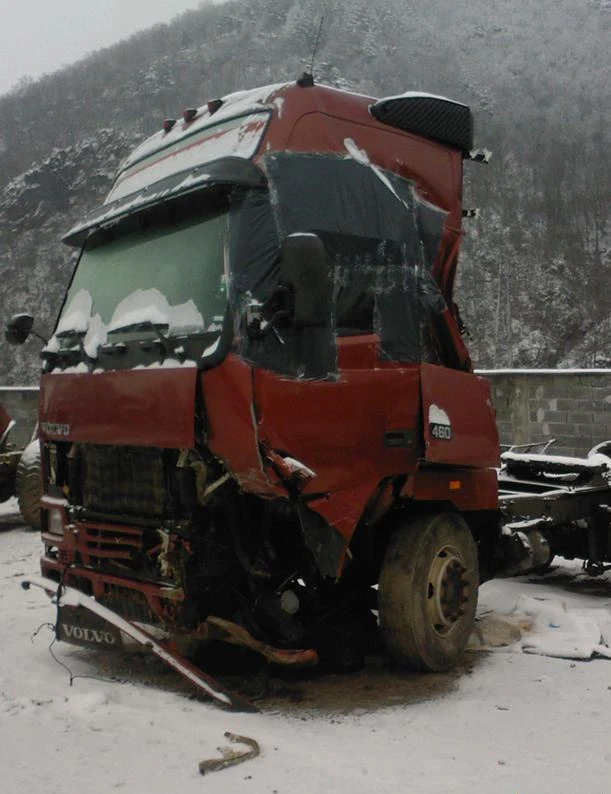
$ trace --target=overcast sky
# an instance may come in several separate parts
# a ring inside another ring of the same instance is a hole
[[[58,69],[79,59],[93,50],[111,45],[135,32],[161,22],[167,22],[185,10],[198,7],[201,0],[3,0],[0,4],[2,12],[0,19],[0,95],[6,92],[24,76],[35,78]]]

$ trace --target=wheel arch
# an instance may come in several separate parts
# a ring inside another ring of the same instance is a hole
[[[480,583],[492,578],[495,567],[495,556],[501,529],[499,512],[494,510],[461,511],[450,500],[433,500],[427,501],[400,499],[376,522],[363,521],[358,525],[350,544],[350,549],[354,562],[367,570],[367,578],[373,583],[378,581],[384,556],[392,538],[406,520],[413,521],[440,513],[450,513],[461,516],[471,531],[477,546],[480,568]]]

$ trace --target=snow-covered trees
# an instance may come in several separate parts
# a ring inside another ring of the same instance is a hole
[[[103,198],[120,157],[135,142],[159,128],[162,119],[233,90],[293,78],[311,64],[314,45],[324,16],[313,68],[319,81],[379,96],[415,89],[448,95],[473,106],[477,141],[495,152],[490,166],[468,166],[467,205],[481,207],[481,218],[468,222],[457,300],[471,332],[470,348],[478,365],[611,365],[611,344],[609,283],[611,275],[611,141],[608,45],[611,35],[611,9],[607,0],[540,0],[535,4],[529,1],[472,0],[466,5],[447,0],[382,0],[374,6],[364,0],[233,0],[221,5],[206,4],[108,48],[39,81],[25,81],[0,101],[0,318],[31,307],[50,326],[69,274],[70,253],[58,240],[76,218]],[[5,346],[0,357],[0,381],[25,382],[35,380],[37,362],[20,355],[21,369]]]

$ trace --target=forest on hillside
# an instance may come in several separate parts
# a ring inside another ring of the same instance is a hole
[[[468,166],[466,203],[481,210],[476,218],[467,220],[456,297],[470,334],[468,344],[477,367],[611,367],[611,167],[610,80],[611,3],[606,0],[472,0],[467,5],[444,0],[380,0],[374,5],[367,0],[234,0],[222,5],[202,4],[164,24],[146,30],[37,81],[24,81],[0,99],[0,315],[3,324],[14,311],[32,311],[42,332],[50,333],[74,262],[74,252],[59,241],[76,219],[102,201],[119,163],[133,145],[160,128],[162,119],[235,90],[292,79],[311,65],[313,47],[323,20],[314,66],[316,81],[380,97],[419,89],[448,96],[472,106],[475,118],[476,144],[494,151],[489,166]],[[18,351],[2,343],[0,383],[35,383],[39,364],[34,340]]]

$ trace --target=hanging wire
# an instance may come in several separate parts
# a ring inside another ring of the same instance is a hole
[[[115,679],[94,675],[78,674],[74,674],[67,664],[57,657],[53,649],[54,645],[60,640],[61,612],[61,606],[60,602],[63,590],[65,586],[64,583],[65,576],[72,564],[68,564],[64,568],[60,577],[56,593],[56,619],[54,624],[50,622],[46,622],[40,625],[31,636],[31,642],[33,642],[42,629],[46,628],[53,632],[53,637],[48,647],[48,650],[51,656],[58,665],[67,671],[69,678],[69,685],[73,685],[74,680],[79,679],[87,679],[99,681],[107,683],[113,683]]]

